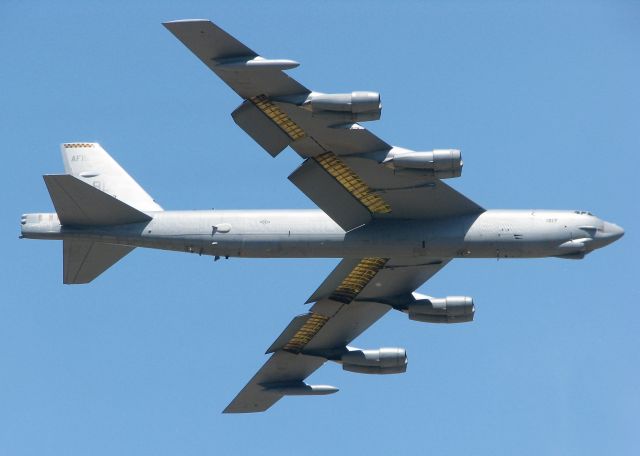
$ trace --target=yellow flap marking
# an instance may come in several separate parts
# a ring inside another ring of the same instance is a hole
[[[359,176],[332,152],[328,152],[313,158],[319,164],[332,176],[351,194],[366,207],[371,213],[387,213],[391,212],[391,208],[380,196],[376,194],[361,180]]]
[[[250,98],[251,102],[275,123],[294,141],[302,138],[305,136],[305,132],[285,113],[276,105],[269,100],[267,96],[263,95],[260,95]]]

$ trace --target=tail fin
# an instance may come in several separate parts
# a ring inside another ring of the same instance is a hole
[[[66,143],[61,145],[62,156],[66,173],[114,197],[132,207],[142,211],[161,211],[162,209],[152,198],[98,143]]]
[[[161,211],[162,209],[116,161],[98,143],[66,143],[61,146],[62,154],[66,175],[45,175],[44,179],[56,210],[61,225],[82,225],[87,226],[124,224],[149,221],[153,218],[141,211]],[[68,284],[78,284],[90,282],[134,249],[135,247],[72,239],[63,241],[63,283]]]
[[[60,221],[61,225],[103,225],[122,224],[140,222],[151,220],[150,216],[110,196],[70,175],[46,175],[44,178]],[[68,239],[63,241],[63,283],[68,284],[88,283],[99,275],[135,248],[130,246],[107,244],[85,240]]]

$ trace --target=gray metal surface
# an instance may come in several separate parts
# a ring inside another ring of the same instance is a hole
[[[98,216],[102,226],[91,225],[75,226],[66,224],[65,207],[55,189],[52,194],[63,217],[59,219],[57,214],[26,214],[22,220],[23,237],[65,240],[65,283],[83,283],[92,279],[136,246],[218,255],[278,257],[346,256],[312,296],[311,301],[317,301],[307,315],[297,317],[268,350],[276,352],[225,411],[230,412],[264,411],[281,398],[286,389],[268,388],[266,384],[294,382],[298,392],[312,394],[315,390],[300,383],[327,360],[345,350],[346,345],[439,270],[452,258],[477,257],[529,257],[583,255],[621,238],[623,230],[588,213],[576,211],[523,211],[489,210],[480,214],[424,220],[378,220],[347,233],[320,211],[164,211],[148,213],[149,221],[130,223],[130,208],[120,215],[110,205],[124,204],[70,176],[62,176],[74,186],[65,186],[69,200],[77,201],[77,194],[89,190],[90,197],[83,198],[81,206],[91,207],[101,214],[92,214],[87,220],[95,221]],[[335,293],[366,258],[372,263],[371,274],[357,284],[353,296]]]
[[[151,220],[150,216],[132,207],[70,175],[47,175],[43,176],[60,221],[64,225],[83,225],[87,226],[132,223]]]
[[[554,256],[576,260],[621,238],[625,230],[584,211],[515,210],[486,210],[431,175],[416,169],[395,169],[383,163],[392,147],[356,123],[343,121],[361,108],[369,110],[363,120],[378,118],[377,98],[368,94],[360,107],[346,106],[359,96],[317,96],[323,109],[308,108],[309,91],[281,71],[297,66],[297,61],[265,59],[207,20],[169,22],[164,25],[246,101],[233,113],[234,121],[274,157],[288,144],[307,161],[289,178],[324,211],[270,210],[238,211],[165,211],[96,143],[70,143],[62,146],[67,176],[44,176],[57,213],[34,213],[21,216],[23,238],[64,240],[64,283],[84,283],[90,281],[136,246],[224,257],[328,257],[343,259],[308,301],[315,303],[306,314],[294,318],[267,351],[275,352],[226,409],[227,413],[264,411],[286,394],[316,395],[336,392],[336,387],[306,384],[302,381],[329,359],[339,362],[349,343],[392,308],[418,315],[413,292],[454,258],[534,258]],[[469,321],[473,308],[460,316],[446,310],[447,321]],[[379,373],[380,369],[361,368],[360,372]],[[457,176],[460,162],[448,174]],[[433,311],[422,319],[433,321]]]
[[[301,354],[295,354],[284,351],[277,351],[269,359],[225,409],[223,413],[247,413],[265,411],[283,397],[282,393],[264,387],[261,385],[277,382],[298,382],[306,378],[326,362],[326,358]]]
[[[289,180],[295,185],[342,228],[347,231],[362,225],[370,221],[372,217],[371,213],[341,185],[332,177],[313,159],[308,159],[289,176]]]
[[[346,231],[375,218],[421,219],[481,213],[484,209],[431,175],[401,174],[379,163],[392,147],[357,123],[321,116],[304,106],[305,100],[312,99],[315,95],[307,96],[308,90],[280,71],[220,71],[216,64],[220,59],[243,55],[256,57],[256,53],[209,21],[192,20],[166,23],[165,26],[226,83],[246,100],[233,114],[235,122],[274,157],[288,144],[302,157],[313,157],[332,152],[352,169],[358,177],[390,206],[390,213],[369,214],[353,196],[330,176],[322,174],[322,169],[314,162],[308,160],[290,176],[291,181]],[[293,140],[246,99],[265,94],[273,104],[303,131],[304,135]],[[322,95],[337,100],[346,95]]]
[[[352,303],[340,306],[314,338],[305,346],[305,351],[312,353],[329,351],[344,348],[390,310],[391,306],[378,302],[354,300]],[[312,306],[311,311],[316,313],[333,312],[335,304],[327,301],[321,301]]]
[[[326,361],[326,356],[314,356],[310,358],[304,354],[294,354],[281,348],[285,337],[290,337],[293,328],[289,327],[274,343],[270,349],[279,348],[258,372],[238,394],[226,409],[224,413],[235,413],[259,411],[265,410],[276,402],[280,397],[275,396],[273,392],[260,387],[261,384],[267,382],[302,381]],[[334,315],[329,320],[305,348],[304,353],[312,353],[316,352],[322,354],[342,349],[357,336],[391,309],[388,305],[371,302],[355,301],[351,304],[341,306],[340,310]],[[299,330],[300,317],[296,317],[291,324]],[[318,303],[312,311],[317,313],[324,304]]]
[[[266,351],[265,354],[270,354],[282,349],[291,339],[297,331],[299,331],[308,320],[310,319],[311,315],[307,313],[295,317]]]
[[[63,243],[63,284],[83,284],[91,281],[118,261],[132,251],[135,247],[119,245],[112,245],[95,242],[78,240],[65,240]]]
[[[408,295],[442,268],[448,262],[437,259],[422,259],[418,261],[407,259],[388,259],[386,265],[370,279],[361,292],[356,295],[354,300],[347,304],[330,299],[332,294],[359,263],[362,259],[343,259],[308,301],[317,301],[308,314],[295,317],[267,351],[279,353],[287,349],[287,342],[315,315],[321,315],[328,318],[303,347],[303,353],[325,356],[346,350],[346,346],[391,309],[390,305],[384,303],[385,299],[391,299],[399,295]],[[232,403],[266,405],[272,398],[272,392],[257,388],[257,384],[265,381],[265,375],[253,377]],[[306,358],[290,357],[288,363],[282,364],[279,371],[269,374],[268,381],[286,381],[292,375],[290,371],[299,373],[299,364],[307,362]],[[225,412],[236,412],[251,411],[237,405]]]
[[[206,65],[243,98],[250,98],[257,95],[284,96],[310,92],[306,88],[287,76],[284,72],[278,69],[266,69],[258,71],[237,70],[233,71],[216,68],[219,63],[244,57],[253,58],[257,56],[255,52],[214,24],[205,20],[184,20],[168,22],[162,24],[172,33]]]
[[[391,258],[368,285],[358,294],[358,299],[376,299],[380,300],[385,298],[412,292],[429,279],[448,263],[450,259],[441,259],[420,257],[414,258],[399,257],[401,258]],[[355,267],[360,259],[344,258],[336,267],[312,295],[308,298],[307,303],[316,302],[329,297],[348,273]]]
[[[141,211],[161,211],[162,209],[153,199],[98,143],[84,142],[86,143],[65,143],[61,145],[61,153],[66,174],[71,175],[87,184],[100,190]]]
[[[382,299],[410,293],[418,288],[443,268],[451,260],[433,258],[419,257],[417,258],[391,258],[380,272],[375,277],[362,291],[359,295],[357,299]]]
[[[248,101],[244,101],[232,114],[232,117],[236,123],[240,127],[271,155],[275,157],[291,143],[291,140],[287,134],[276,125],[252,103]]]

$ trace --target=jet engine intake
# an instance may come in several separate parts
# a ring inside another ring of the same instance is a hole
[[[438,149],[430,151],[413,151],[397,147],[393,147],[389,152],[387,156],[382,163],[391,168],[397,170],[415,174],[428,174],[441,179],[460,177],[462,172],[463,163],[460,150],[454,149]]]
[[[381,105],[380,94],[375,92],[355,92],[344,94],[328,94],[312,92],[301,105],[311,111],[313,116],[336,120],[338,122],[354,122],[376,120],[380,119],[382,106]]]
[[[406,372],[407,364],[407,359],[406,350],[402,348],[381,348],[379,349],[367,350],[353,349],[342,355],[341,360],[343,369],[347,371],[366,374],[389,374],[402,373]]]
[[[444,298],[439,298],[425,297],[425,299],[418,299],[408,305],[407,309],[410,320],[433,323],[454,323],[469,322],[473,320],[475,309],[472,297],[458,296],[449,296]]]

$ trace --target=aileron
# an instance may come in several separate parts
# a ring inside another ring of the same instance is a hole
[[[247,99],[257,95],[282,96],[304,93],[309,93],[308,89],[296,82],[281,71],[282,65],[274,67],[261,69],[258,77],[247,75],[247,71],[230,71],[229,66],[230,61],[245,61],[259,57],[257,53],[211,22],[204,20],[188,20],[184,21],[174,21],[163,24],[172,33],[206,65],[243,98]],[[221,63],[223,67],[218,68]]]

